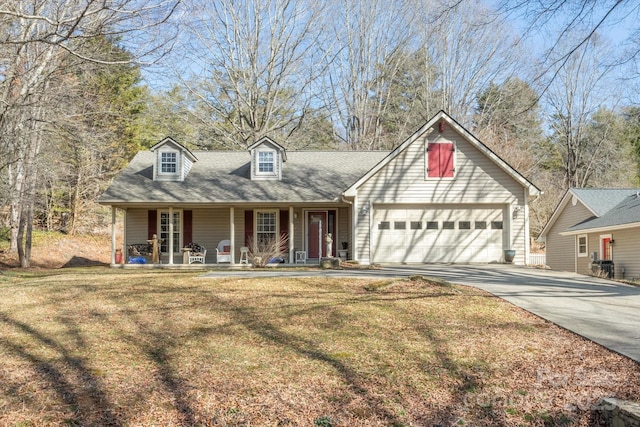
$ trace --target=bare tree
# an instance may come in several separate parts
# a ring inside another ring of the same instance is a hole
[[[545,149],[546,139],[542,130],[542,123],[541,116],[537,101],[539,96],[530,85],[519,79],[515,78],[507,80],[501,84],[492,84],[478,96],[477,107],[474,118],[476,135],[497,154],[517,170],[530,179],[534,177],[541,164],[548,156]]]
[[[51,114],[57,110],[51,107],[66,97],[64,73],[80,63],[88,61],[106,65],[122,61],[113,59],[101,49],[96,50],[93,42],[96,37],[115,39],[126,37],[131,46],[137,46],[136,59],[150,59],[155,55],[161,55],[167,46],[167,38],[158,39],[156,35],[170,36],[171,32],[154,32],[161,24],[166,23],[180,0],[70,0],[63,2],[15,0],[0,3],[0,25],[5,35],[0,43],[0,69],[3,74],[0,87],[0,150],[8,154],[0,166],[9,183],[8,203],[11,209],[11,231],[12,249],[18,251],[21,265],[26,268],[30,262],[30,242],[38,164],[41,147],[47,141],[46,125],[56,120]]]
[[[604,103],[614,103],[613,94],[605,92],[612,82],[608,81],[611,68],[600,61],[609,49],[596,37],[592,37],[588,42],[570,56],[551,84],[546,95],[546,100],[549,106],[550,122],[553,129],[552,139],[561,155],[564,175],[564,188],[573,187],[586,187],[592,175],[594,163],[616,154],[604,149],[602,142],[606,139],[587,138],[586,131],[593,116]]]
[[[381,119],[388,104],[386,102],[393,87],[390,83],[396,76],[406,58],[401,52],[408,50],[414,38],[415,13],[412,1],[398,0],[389,1],[377,0],[341,0],[334,3],[333,13],[327,15],[327,25],[335,35],[335,43],[331,45],[334,52],[326,80],[328,101],[340,128],[338,133],[349,149],[373,149],[380,148],[382,144],[381,137],[382,132]]]
[[[312,85],[322,70],[323,43],[320,38],[321,33],[316,25],[319,21],[320,6],[310,1],[272,0],[251,0],[240,2],[225,0],[211,2],[203,0],[190,3],[186,36],[182,50],[190,67],[184,70],[185,59],[180,58],[176,69],[183,82],[199,102],[199,108],[190,112],[198,116],[203,126],[210,126],[212,135],[232,149],[242,149],[264,136],[279,132],[285,138],[298,127],[310,107]]]
[[[559,76],[563,67],[570,61],[572,56],[588,44],[591,38],[597,34],[604,34],[609,31],[619,31],[621,27],[627,31],[620,43],[624,48],[614,55],[610,53],[605,60],[611,65],[620,65],[640,59],[640,28],[637,23],[640,16],[640,3],[628,0],[608,0],[604,1],[582,0],[540,0],[536,1],[516,0],[501,0],[498,4],[498,11],[508,18],[524,22],[523,37],[535,39],[544,43],[543,49],[542,68],[537,78],[546,80],[547,86],[542,89],[543,94],[555,78]],[[639,76],[636,70],[635,77]]]
[[[518,39],[508,24],[495,18],[492,10],[478,2],[446,1],[444,6],[439,12],[425,11],[420,28],[423,28],[422,43],[426,48],[422,54],[426,56],[424,61],[434,68],[436,77],[434,88],[436,92],[438,109],[443,109],[455,117],[465,125],[470,125],[475,102],[480,93],[495,81],[503,81],[520,73],[528,61]]]

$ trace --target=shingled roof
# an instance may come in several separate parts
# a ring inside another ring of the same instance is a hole
[[[630,195],[636,194],[637,189],[591,188],[572,188],[571,192],[578,197],[579,200],[597,216],[601,216],[607,213],[608,211],[621,202]]]
[[[625,195],[619,203],[610,205],[611,207],[605,213],[598,217],[592,218],[569,228],[565,233],[572,234],[575,232],[616,227],[622,227],[626,225],[633,226],[640,224],[640,189],[628,189],[624,190],[617,190],[613,198],[619,197],[624,191]]]
[[[172,204],[235,203],[249,202],[258,203],[333,202],[338,201],[344,191],[388,155],[389,151],[288,151],[281,181],[251,181],[250,176],[250,154],[246,152],[220,151],[204,151],[194,152],[198,159],[184,181],[153,181],[154,154],[150,151],[143,151],[138,153],[127,167],[118,175],[110,186],[99,198],[99,203],[112,205],[138,203]]]

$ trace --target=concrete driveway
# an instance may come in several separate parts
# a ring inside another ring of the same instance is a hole
[[[480,265],[459,265],[429,264],[410,266],[388,265],[379,270],[272,271],[219,271],[208,273],[204,277],[301,277],[316,276],[339,277],[369,277],[374,278],[405,277],[417,274],[442,278],[450,282],[476,287],[491,293],[567,329],[640,362],[640,287],[621,284],[613,281],[570,273],[498,264]]]

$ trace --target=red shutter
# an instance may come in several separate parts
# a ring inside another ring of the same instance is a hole
[[[441,143],[440,146],[440,177],[454,177],[454,143]]]
[[[454,167],[455,148],[453,143],[429,143],[427,155],[428,161],[427,165],[428,169],[427,177],[453,177],[455,172]]]
[[[148,210],[148,240],[152,239],[154,234],[157,234],[157,211],[155,210]]]
[[[289,214],[288,210],[280,210],[280,217],[279,221],[280,227],[280,236],[285,247],[285,249],[288,248],[289,225]]]
[[[249,245],[249,241],[252,239],[253,235],[253,210],[245,210],[245,245],[247,246]]]
[[[440,163],[439,159],[440,155],[440,151],[439,148],[440,144],[436,143],[428,143],[427,153],[428,163],[427,165],[428,169],[428,177],[440,177]]]
[[[193,242],[192,223],[192,210],[184,210],[183,213],[183,247],[190,243],[195,243]]]

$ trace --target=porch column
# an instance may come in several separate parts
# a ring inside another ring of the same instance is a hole
[[[128,258],[127,235],[127,208],[124,208],[123,211],[123,234],[122,232],[123,238],[122,247],[123,259],[123,263],[127,263]]]
[[[289,206],[289,240],[288,238],[289,245],[289,263],[292,264],[294,263],[294,211],[293,206]]]
[[[173,250],[174,252],[173,243],[174,230],[173,217],[173,207],[169,206],[169,240],[168,244],[169,256],[168,264],[173,264]]]
[[[116,208],[113,206],[111,206],[111,212],[112,216],[111,225],[111,265],[115,264],[115,260],[116,238]]]
[[[230,207],[230,238],[231,264],[235,264],[235,222],[234,207]]]
[[[351,235],[352,259],[357,261],[361,260],[358,254],[357,241],[357,229],[358,225],[359,205],[357,196],[355,196],[352,205],[352,231]]]
[[[525,188],[523,198],[524,196],[524,244],[525,248],[524,249],[524,265],[529,265],[530,245],[529,218],[529,192],[527,188]]]

